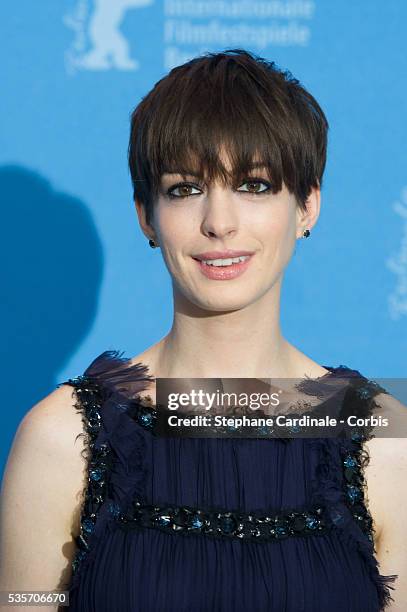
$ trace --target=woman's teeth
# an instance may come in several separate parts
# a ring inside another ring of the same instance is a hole
[[[207,265],[216,266],[228,266],[233,264],[234,263],[239,263],[249,258],[249,256],[240,256],[240,257],[225,259],[204,260],[200,260]]]

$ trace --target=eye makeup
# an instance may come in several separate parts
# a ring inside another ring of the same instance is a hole
[[[181,199],[190,197],[194,195],[199,195],[199,193],[191,193],[184,195],[177,195],[173,192],[177,189],[188,188],[202,190],[204,186],[203,184],[195,183],[188,181],[180,181],[170,186],[169,188],[164,190],[164,194],[171,199]],[[251,191],[248,189],[236,189],[237,192],[257,196],[270,193],[272,190],[272,184],[268,181],[259,177],[248,177],[241,182],[239,186],[250,184],[264,185],[266,187],[260,191]]]
[[[199,195],[204,187],[203,183],[195,183],[191,181],[181,181],[171,185],[163,191],[165,195],[171,199],[176,199],[190,197],[194,195]],[[239,183],[239,187],[250,184],[257,185],[262,185],[265,187],[260,191],[251,191],[248,189],[234,189],[238,192],[256,196],[266,194],[272,191],[272,184],[264,178],[258,177],[248,177]],[[186,188],[198,190],[198,193],[190,193],[182,195],[178,195],[174,192],[178,189],[182,189]]]

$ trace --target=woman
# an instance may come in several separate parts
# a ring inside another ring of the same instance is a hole
[[[20,427],[9,461],[2,500],[5,508],[2,588],[70,588],[70,610],[92,612],[270,611],[287,612],[403,610],[407,599],[407,582],[400,577],[393,593],[396,572],[406,569],[406,559],[399,542],[404,540],[402,496],[389,495],[397,486],[387,458],[398,464],[397,482],[406,475],[404,440],[316,438],[270,439],[235,437],[167,437],[158,435],[155,378],[297,378],[314,389],[338,389],[346,378],[347,392],[345,400],[370,411],[375,402],[392,400],[363,378],[364,388],[353,384],[362,375],[347,366],[321,366],[286,340],[280,330],[279,313],[282,278],[298,239],[309,236],[319,217],[322,179],[325,166],[328,123],[318,103],[291,74],[250,53],[240,49],[204,55],[170,71],[137,106],[131,117],[129,160],[138,219],[151,247],[160,249],[173,283],[174,317],[172,328],[164,338],[134,358],[123,358],[117,350],[105,351],[77,378],[66,381],[28,413]],[[82,430],[85,473],[78,448],[71,443]]]

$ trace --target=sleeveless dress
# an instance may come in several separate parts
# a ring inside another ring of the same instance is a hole
[[[143,363],[132,364],[117,351],[109,350],[98,356],[81,375],[58,384],[71,385],[83,421],[88,480],[82,504],[81,527],[69,585],[70,605],[62,609],[77,612],[333,612],[379,612],[392,601],[390,590],[397,576],[380,576],[374,545],[374,527],[367,503],[367,492],[363,472],[370,458],[361,434],[346,438],[170,438],[155,434],[156,407],[148,397],[138,396],[153,378]],[[347,366],[325,367],[330,372],[319,378],[320,384],[344,375],[360,384],[350,384],[343,403],[354,406],[358,401],[370,410],[376,393],[386,391]]]

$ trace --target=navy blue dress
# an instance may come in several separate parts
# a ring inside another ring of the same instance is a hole
[[[59,384],[71,385],[83,420],[88,477],[82,508],[80,533],[69,586],[70,606],[63,609],[79,612],[253,612],[379,612],[391,601],[391,584],[398,576],[380,576],[373,542],[374,528],[367,504],[367,494],[363,471],[369,459],[363,438],[296,438],[292,439],[230,438],[172,438],[157,435],[154,429],[156,408],[149,399],[138,395],[152,379],[145,364],[132,364],[117,351],[105,351],[92,362],[82,375]],[[368,384],[353,391],[345,401],[374,402],[375,387]],[[361,377],[360,373],[345,366],[325,367],[329,377],[344,375]]]

